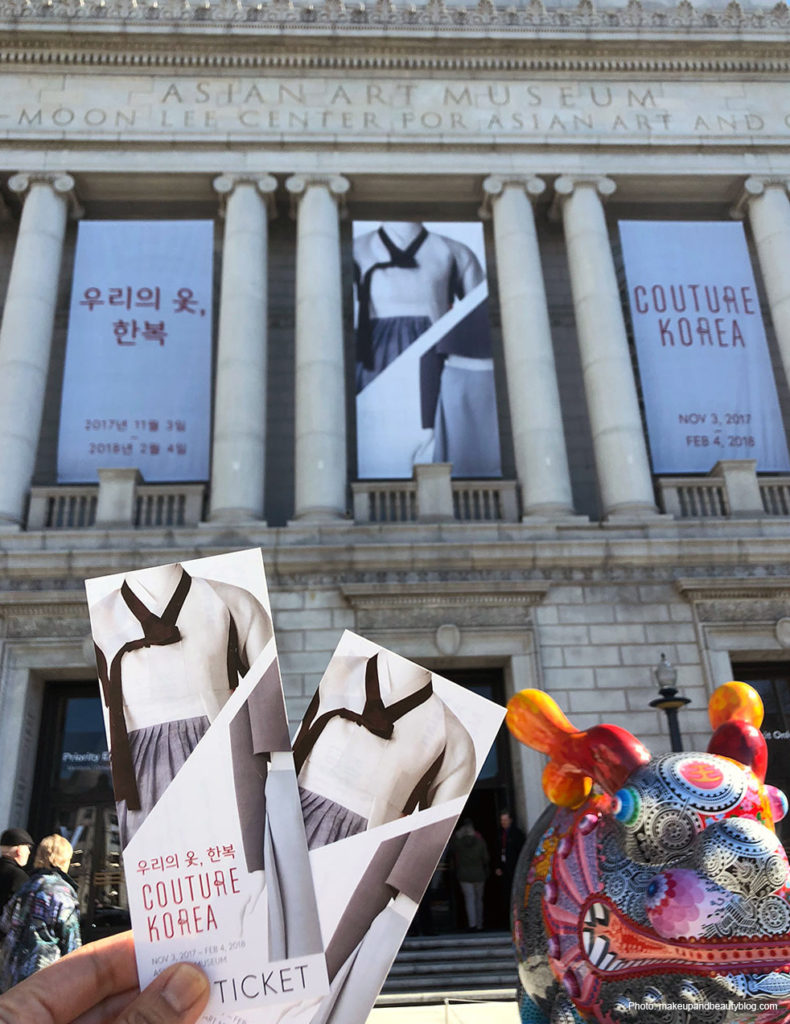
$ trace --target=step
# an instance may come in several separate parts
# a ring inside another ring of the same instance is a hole
[[[423,971],[444,965],[451,966],[458,971],[478,964],[483,972],[499,965],[512,968],[514,972],[516,968],[514,959],[506,953],[482,955],[476,953],[470,949],[464,952],[452,949],[448,949],[445,955],[437,956],[399,956],[397,960],[391,967],[412,971]]]
[[[457,974],[445,974],[434,976],[422,976],[418,979],[400,978],[388,978],[382,993],[389,994],[397,992],[409,993],[430,991],[440,989],[447,992],[460,993],[484,987],[491,990],[503,990],[507,992],[514,990],[514,972],[485,975]]]
[[[407,999],[409,993],[429,992],[464,993],[480,989],[504,992],[505,997],[516,989],[517,971],[510,934],[505,932],[487,933],[466,933],[432,936],[414,936],[406,939],[391,969],[383,990],[384,995],[401,994]]]
[[[405,950],[453,947],[464,948],[485,948],[498,947],[512,949],[512,938],[509,932],[484,932],[460,933],[449,933],[444,935],[430,936],[409,936],[404,940],[401,949]]]
[[[493,973],[505,975],[509,972],[515,974],[517,965],[506,960],[493,961],[485,965],[473,960],[441,964],[407,964],[393,965],[389,974],[389,978],[420,977],[431,977],[448,973],[477,977],[488,976]]]
[[[461,993],[455,991],[438,989],[433,991],[410,993],[395,992],[391,993],[382,993],[376,1001],[376,1007],[402,1007],[426,1005],[449,1004],[456,1002],[470,1005],[476,1003],[487,1005],[503,1005],[515,1001],[516,995],[515,986],[508,989],[466,989]]]
[[[405,949],[398,954],[397,962],[410,963],[418,962],[439,957],[448,960],[455,960],[468,959],[471,955],[481,960],[495,959],[515,961],[511,948],[497,946],[478,949],[471,947],[458,948],[454,946],[434,947],[429,951],[425,950]]]

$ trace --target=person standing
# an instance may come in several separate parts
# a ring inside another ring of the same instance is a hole
[[[481,931],[483,927],[483,907],[485,883],[489,873],[489,856],[487,847],[470,818],[465,818],[451,841],[451,849],[457,878],[463,894],[469,930]]]
[[[28,881],[29,875],[25,868],[29,860],[34,841],[28,832],[23,829],[11,828],[5,830],[0,837],[0,913],[17,890]]]
[[[76,883],[66,874],[74,851],[71,844],[61,835],[50,835],[41,840],[35,857],[33,874],[11,899],[0,917],[0,992],[4,992],[40,969],[49,965],[81,945]]]
[[[495,870],[495,875],[499,878],[501,887],[500,894],[500,901],[508,922],[510,914],[510,900],[515,870],[519,855],[525,841],[525,836],[523,832],[515,823],[508,809],[503,809],[500,815],[500,837],[499,862]]]

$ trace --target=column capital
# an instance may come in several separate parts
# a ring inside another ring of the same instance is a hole
[[[529,199],[534,202],[537,198],[545,192],[547,186],[544,180],[534,175],[526,175],[514,174],[510,175],[492,175],[485,178],[482,184],[483,200],[478,212],[482,220],[491,219],[494,201],[510,186],[520,188],[524,191]]]
[[[341,216],[345,215],[345,198],[351,187],[349,179],[339,174],[299,173],[288,177],[285,182],[285,186],[291,197],[291,215],[295,216],[299,203],[309,188],[316,186],[324,186],[338,206]]]
[[[778,188],[787,192],[790,188],[790,176],[751,176],[744,180],[741,194],[728,212],[733,219],[743,219],[746,215],[749,203],[753,199],[763,195],[768,188]]]
[[[552,219],[558,219],[564,202],[575,192],[577,188],[585,187],[594,189],[599,197],[603,200],[608,198],[615,193],[617,187],[615,182],[612,178],[602,175],[562,175],[555,180],[554,187],[554,197],[550,208],[549,215]]]
[[[75,194],[75,181],[72,175],[64,172],[18,172],[11,176],[7,183],[9,190],[21,196],[25,195],[34,184],[41,183],[48,184],[56,194],[63,196],[67,202],[70,215],[75,219],[79,219],[84,215],[84,211]]]
[[[228,200],[237,186],[241,184],[249,184],[254,185],[263,198],[267,208],[267,212],[270,219],[276,216],[276,208],[274,202],[274,195],[278,186],[277,178],[265,172],[256,174],[232,173],[223,173],[213,179],[212,186],[219,196],[219,217],[224,217]]]

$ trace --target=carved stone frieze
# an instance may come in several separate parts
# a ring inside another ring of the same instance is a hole
[[[693,603],[698,621],[706,625],[717,625],[727,623],[749,624],[764,623],[776,623],[790,616],[790,585],[786,579],[773,582],[762,580],[723,582],[719,583],[714,580],[699,580],[679,579],[676,583],[677,590]]]
[[[438,630],[451,622],[455,628],[484,627],[499,629],[523,629],[530,623],[531,608],[542,601],[548,587],[527,583],[498,584],[469,581],[463,584],[449,582],[445,583],[409,584],[396,586],[355,584],[342,586],[341,591],[356,613],[357,628],[362,631],[374,631],[378,628],[416,630]]]
[[[337,585],[344,593],[359,585],[382,587],[407,587],[415,583],[429,583],[443,586],[449,583],[484,585],[493,589],[497,586],[520,582],[526,585],[542,584],[546,588],[553,584],[574,583],[668,583],[689,582],[697,578],[710,582],[715,579],[764,583],[775,577],[790,580],[790,565],[781,563],[774,565],[733,565],[727,561],[717,565],[709,564],[700,566],[614,563],[582,566],[559,565],[504,569],[470,569],[454,571],[401,571],[383,568],[377,571],[296,572],[271,571],[268,575],[271,584],[284,590]]]
[[[0,594],[0,621],[2,625],[2,635],[7,639],[27,639],[43,637],[56,638],[80,638],[90,631],[87,605],[84,598],[72,594],[64,595],[45,590],[38,593],[8,592]]]
[[[756,623],[775,622],[790,615],[790,593],[785,600],[756,600],[752,599],[709,601],[697,602],[697,610],[700,621],[710,624],[738,622],[739,623]]]
[[[89,628],[87,613],[84,617],[76,618],[52,614],[51,608],[49,614],[36,616],[10,614],[6,620],[6,638],[11,639],[29,639],[42,637],[53,638],[81,638]]]
[[[434,631],[445,624],[450,608],[446,605],[438,603],[427,607],[422,605],[410,606],[400,605],[388,608],[378,607],[361,608],[357,612],[356,627],[362,634],[382,628],[416,631],[427,630]],[[455,626],[462,629],[473,627],[495,629],[523,629],[528,625],[529,619],[525,609],[510,606],[505,608],[471,604],[460,607],[450,606]]]
[[[790,31],[790,11],[785,3],[757,6],[732,0],[727,4],[681,0],[675,4],[633,0],[624,5],[579,0],[575,7],[530,0],[524,6],[491,0],[449,0],[424,0],[419,4],[403,0],[272,0],[260,3],[254,0],[1,0],[0,21],[28,27],[61,23],[82,25],[120,23],[130,26],[232,27],[250,30],[317,29],[329,26],[370,33],[378,29],[414,31],[425,29],[464,33],[488,29],[506,33],[535,30],[565,34],[598,30],[607,34],[646,35],[733,33],[776,34]]]

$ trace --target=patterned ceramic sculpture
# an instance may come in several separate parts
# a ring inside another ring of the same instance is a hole
[[[790,866],[773,826],[788,810],[784,793],[764,783],[767,760],[765,742],[759,728],[764,713],[758,693],[743,683],[731,682],[717,689],[708,706],[714,733],[706,753],[675,753],[654,757],[635,737],[617,726],[604,725],[577,732],[550,697],[537,690],[524,690],[509,701],[507,722],[516,738],[550,757],[542,781],[552,803],[532,830],[517,867],[512,900],[513,929],[519,966],[520,1009],[522,1024],[569,1024],[588,1020],[607,1024],[787,1024],[790,1020]]]

